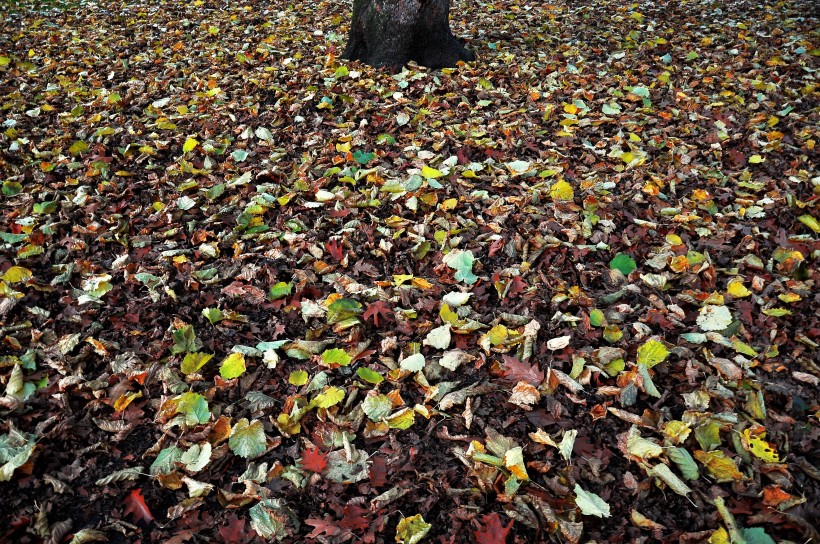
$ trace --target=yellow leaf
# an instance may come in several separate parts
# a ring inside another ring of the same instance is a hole
[[[708,541],[709,544],[731,544],[728,532],[722,526],[720,528],[714,531],[710,537]]]
[[[183,146],[183,153],[186,153],[191,151],[197,146],[199,142],[195,139],[193,138],[187,138]]]
[[[752,164],[757,164],[761,163],[765,161],[765,159],[759,155],[755,154],[756,155],[753,155],[748,158],[748,162]]]
[[[466,178],[475,178],[477,177],[476,173],[472,170],[464,170],[466,171],[462,172],[462,176]]]
[[[678,235],[670,233],[671,234],[667,234],[665,238],[667,242],[671,245],[675,246],[683,244],[683,243],[682,239]]]
[[[550,193],[553,200],[558,201],[571,201],[574,197],[574,190],[570,184],[563,180],[558,180],[551,186]]]
[[[187,353],[181,365],[180,371],[187,375],[196,372],[204,366],[214,355],[200,352],[195,353]]]
[[[340,143],[336,144],[336,148],[337,152],[344,153],[346,153],[350,151],[351,147],[351,143],[348,141],[349,142]]]
[[[719,450],[708,452],[700,450],[696,450],[693,455],[699,462],[703,464],[710,474],[716,479],[718,483],[736,481],[744,479],[743,475],[738,469],[733,459],[727,457],[725,453]]]
[[[426,178],[436,179],[444,175],[440,170],[425,165],[422,169],[421,175]]]
[[[752,434],[752,428],[747,428],[742,433],[742,443],[747,450],[757,457],[766,462],[778,463],[780,460],[779,455],[775,446],[769,442],[765,440],[765,431],[758,434]]]
[[[400,286],[408,281],[413,279],[414,275],[398,274],[394,274],[393,277],[394,283],[396,286]]]
[[[796,302],[802,300],[802,298],[799,294],[792,292],[787,293],[783,293],[778,295],[778,299],[786,303],[791,303]]]
[[[9,57],[1,56],[0,57],[0,66],[5,66],[9,64],[11,59]]]
[[[807,214],[799,217],[798,218],[799,221],[811,229],[814,233],[820,233],[820,223],[812,216]]]
[[[141,391],[136,392],[132,392],[126,393],[120,396],[113,404],[115,411],[120,412],[124,410],[132,401],[143,396]]]
[[[751,291],[748,290],[744,285],[742,280],[737,278],[730,281],[727,286],[727,293],[736,298],[741,298],[746,297],[751,295]]]
[[[451,199],[447,199],[441,203],[440,208],[440,209],[444,211],[448,211],[453,209],[457,206],[458,200],[454,198],[449,198]]]
[[[423,278],[412,278],[411,283],[416,287],[425,290],[433,288],[433,284],[427,280]]]
[[[26,268],[18,266],[12,266],[3,274],[2,279],[7,282],[10,283],[27,282],[32,276],[32,271]]]
[[[577,113],[579,109],[576,105],[568,103],[565,103],[563,107],[564,111],[569,114],[573,114],[573,115]]]

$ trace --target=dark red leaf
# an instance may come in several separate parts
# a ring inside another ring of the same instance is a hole
[[[394,319],[392,307],[385,301],[376,301],[368,306],[363,315],[365,320],[372,318],[373,323],[377,328],[379,325],[379,315],[386,320]]]
[[[340,524],[341,527],[351,530],[363,530],[368,528],[370,524],[370,510],[354,504],[349,505],[345,505],[344,510],[345,515]]]
[[[495,512],[492,513],[484,516],[478,521],[479,529],[473,531],[477,544],[505,544],[513,523],[512,519],[505,527],[501,522],[500,516]]]
[[[253,532],[246,532],[245,529],[246,519],[241,519],[235,515],[231,514],[228,518],[228,524],[219,529],[219,534],[222,540],[221,541],[227,544],[236,544],[248,542],[252,537]]]

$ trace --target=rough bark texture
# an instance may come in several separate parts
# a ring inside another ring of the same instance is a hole
[[[453,36],[449,26],[449,0],[354,0],[351,27],[344,58],[361,61],[372,66],[380,67],[385,66],[398,67],[412,60],[421,65],[433,68],[453,66],[460,60],[468,61],[474,59],[473,53],[464,47],[460,41]]]

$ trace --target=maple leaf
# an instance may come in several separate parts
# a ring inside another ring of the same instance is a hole
[[[316,448],[305,448],[302,452],[301,465],[303,469],[316,473],[320,473],[327,466],[327,454],[322,452]]]
[[[140,489],[138,488],[132,490],[128,496],[124,499],[125,508],[123,512],[124,515],[131,515],[134,521],[145,521],[146,523],[154,521],[155,519],[147,505]]]
[[[500,516],[495,512],[492,513],[484,516],[478,521],[479,529],[473,532],[477,544],[505,544],[509,533],[514,522],[512,519],[505,527],[501,522]]]
[[[376,301],[368,306],[363,315],[364,319],[367,320],[372,318],[373,323],[377,328],[379,325],[379,316],[386,320],[390,320],[394,319],[392,307],[386,301]]]
[[[542,383],[544,379],[544,372],[538,368],[537,364],[531,365],[521,362],[516,357],[506,356],[503,357],[504,365],[504,378],[514,382],[525,381],[536,387]]]
[[[245,543],[252,539],[252,533],[245,532],[246,519],[241,519],[235,515],[231,514],[228,518],[228,524],[219,529],[219,534],[225,544],[234,544]]]
[[[363,508],[355,504],[349,504],[344,506],[344,517],[340,523],[341,527],[351,530],[363,530],[368,528],[370,524],[369,515],[370,517],[370,510],[366,508]]]

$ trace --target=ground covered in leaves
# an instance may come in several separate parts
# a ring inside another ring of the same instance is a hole
[[[454,2],[453,27],[479,54],[476,63],[434,73],[413,65],[395,74],[340,60],[350,7],[347,2],[159,1],[101,2],[43,12],[20,1],[0,30],[0,536],[3,542],[363,542],[663,542],[766,543],[817,539],[818,479],[818,289],[818,17],[811,1],[755,2]]]

